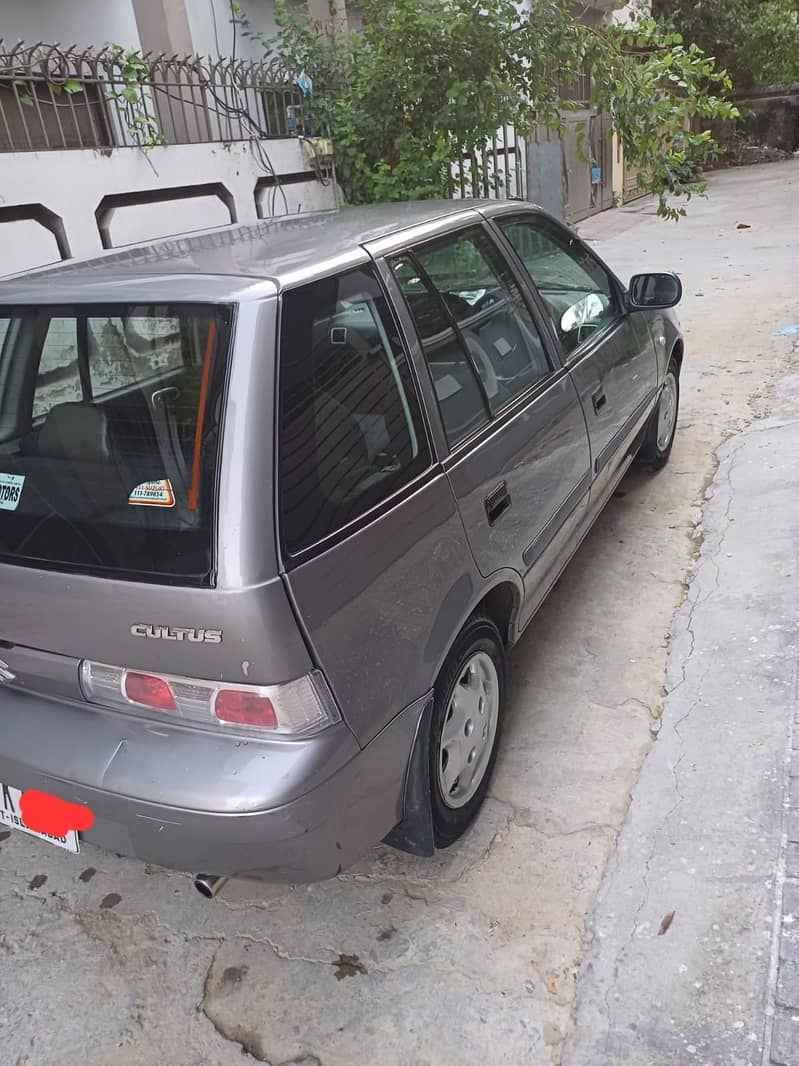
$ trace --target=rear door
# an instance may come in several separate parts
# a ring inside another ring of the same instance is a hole
[[[580,395],[590,435],[595,496],[601,497],[627,456],[627,450],[654,405],[657,392],[657,360],[646,323],[623,312],[619,288],[609,271],[593,256],[589,249],[564,227],[543,215],[529,211],[499,215],[494,221],[524,265],[549,311],[552,331],[560,344],[562,355]]]
[[[453,636],[469,611],[479,586],[449,482],[432,452],[414,375],[397,325],[372,263],[286,291],[282,296],[278,417],[278,516],[285,581],[307,637],[349,724],[363,744],[371,740],[392,717],[428,692]]]
[[[590,480],[590,461],[585,422],[574,384],[566,371],[555,365],[537,320],[513,272],[486,225],[477,224],[420,244],[388,259],[395,279],[414,319],[424,349],[450,451],[446,467],[477,564],[485,577],[508,566],[523,576],[528,596],[539,579],[533,567],[563,526],[577,524],[585,506]]]

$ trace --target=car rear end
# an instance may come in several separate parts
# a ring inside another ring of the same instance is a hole
[[[384,752],[411,747],[412,716],[372,742],[367,760],[345,721],[295,619],[277,561],[272,468],[276,294],[269,284],[206,278],[112,278],[78,285],[55,274],[4,284],[0,293],[0,585],[5,603],[0,627],[0,821],[25,829],[25,796],[40,793],[72,806],[82,831],[41,832],[52,842],[74,850],[80,840],[181,869],[295,881],[331,876],[398,821],[398,781],[386,779]]]

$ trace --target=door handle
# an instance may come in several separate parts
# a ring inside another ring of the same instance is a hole
[[[596,414],[599,414],[602,408],[606,405],[607,399],[602,388],[601,387],[595,391],[592,396],[592,400],[593,408]]]
[[[511,507],[512,503],[511,497],[508,491],[506,482],[503,482],[496,488],[485,498],[484,503],[489,525],[494,525],[503,514]]]

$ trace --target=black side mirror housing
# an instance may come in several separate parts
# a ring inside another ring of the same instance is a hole
[[[679,303],[682,297],[682,284],[680,279],[675,273],[646,273],[632,276],[626,298],[628,310],[644,310],[667,309],[673,307]]]

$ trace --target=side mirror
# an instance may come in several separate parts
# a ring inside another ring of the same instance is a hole
[[[632,276],[627,295],[627,305],[630,310],[642,310],[665,309],[672,307],[679,303],[682,297],[682,284],[678,276],[672,273],[649,273]]]

